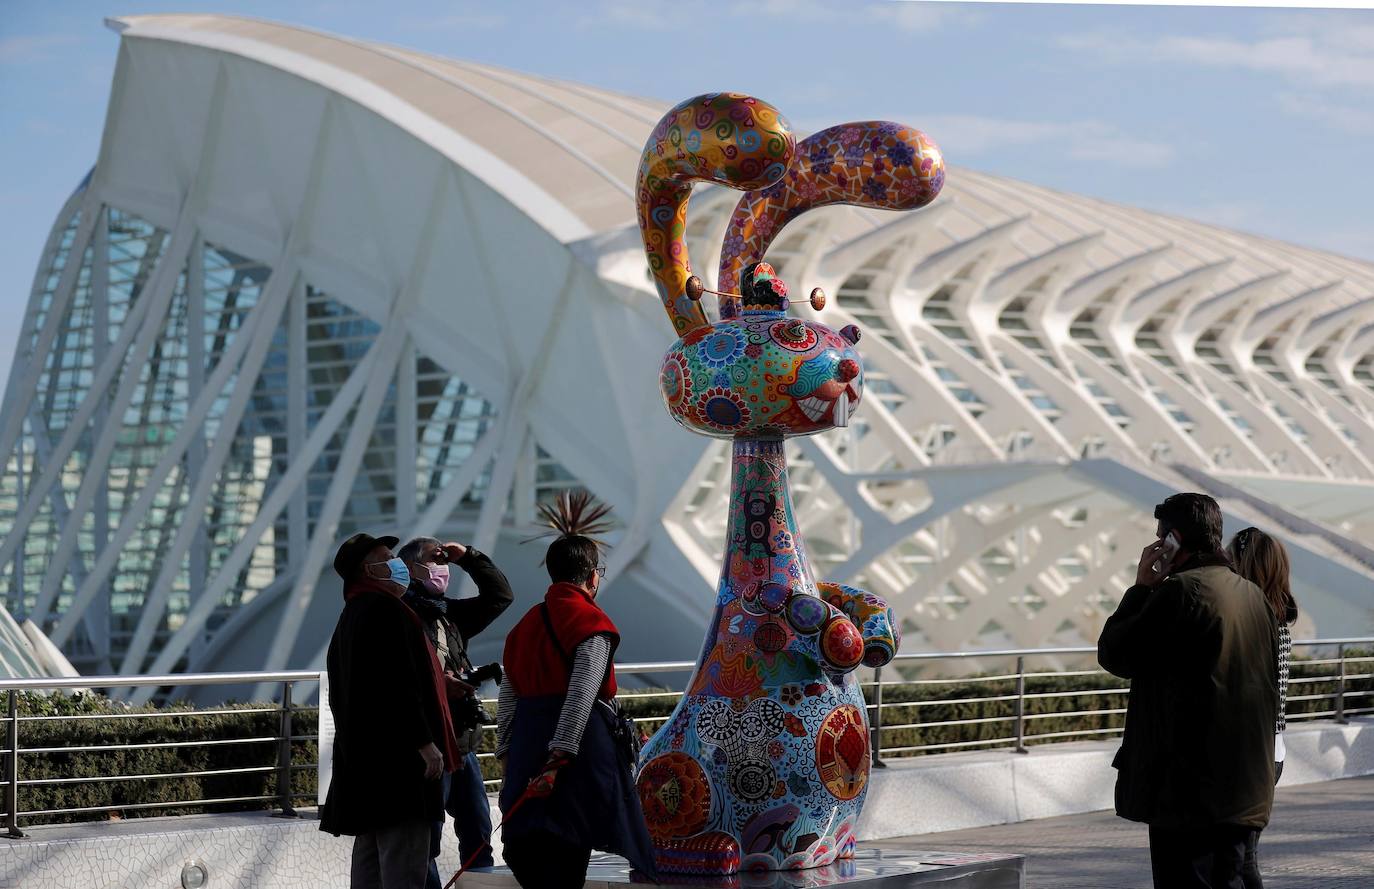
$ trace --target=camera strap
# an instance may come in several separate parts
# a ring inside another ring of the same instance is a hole
[[[546,602],[541,602],[538,607],[550,640],[568,669],[570,681],[574,666],[574,662],[572,657],[561,644],[553,625]],[[613,653],[612,658],[607,664],[606,674],[601,678],[601,683],[605,682],[613,667]]]
[[[571,674],[573,666],[573,659],[564,648],[559,640],[550,617],[546,602],[542,602],[538,605],[547,632],[552,643]]]

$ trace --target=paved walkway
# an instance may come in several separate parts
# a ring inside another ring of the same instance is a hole
[[[1027,886],[1031,889],[1148,889],[1151,885],[1146,827],[1119,819],[1108,811],[872,842],[865,845],[959,851],[1009,851],[1026,855]],[[1374,776],[1278,789],[1272,822],[1261,838],[1260,854],[1266,889],[1371,889],[1374,885]]]

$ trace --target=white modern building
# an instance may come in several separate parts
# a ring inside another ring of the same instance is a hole
[[[726,447],[676,428],[658,401],[657,366],[672,337],[648,278],[635,221],[632,182],[642,142],[668,104],[266,22],[218,16],[156,15],[111,20],[122,42],[99,157],[59,215],[40,261],[0,419],[0,595],[11,612],[40,624],[83,672],[318,666],[341,602],[329,565],[338,539],[357,529],[469,539],[506,566],[526,604],[543,591],[538,547],[523,547],[539,497],[580,484],[614,505],[619,524],[604,603],[625,631],[622,660],[693,659],[713,600],[728,490]],[[782,235],[768,256],[796,290],[827,289],[826,322],[861,326],[869,392],[852,427],[795,443],[793,480],[800,517],[822,578],[868,586],[896,605],[912,650],[1090,642],[1130,578],[1156,502],[1173,490],[1207,490],[1223,501],[1231,531],[1253,522],[1290,542],[1305,633],[1351,634],[1374,624],[1374,458],[1374,264],[955,168],[935,205],[906,215],[834,207],[805,215]],[[688,215],[695,266],[710,285],[735,191],[701,189]],[[513,613],[477,641],[478,656],[496,657]]]

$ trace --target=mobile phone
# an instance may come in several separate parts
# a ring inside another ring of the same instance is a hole
[[[1170,529],[1161,540],[1162,545],[1159,554],[1159,559],[1155,564],[1155,570],[1160,573],[1165,572],[1172,563],[1181,546],[1181,542],[1176,529]]]

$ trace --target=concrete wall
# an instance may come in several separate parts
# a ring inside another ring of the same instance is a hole
[[[1115,741],[1055,744],[1033,747],[1024,755],[1003,751],[939,755],[891,761],[886,769],[874,770],[858,833],[859,839],[879,839],[1023,821],[1113,808],[1116,773],[1110,764],[1120,743]],[[1374,774],[1374,718],[1358,718],[1343,726],[1327,723],[1291,724],[1285,734],[1287,753],[1280,787]]]
[[[191,816],[31,828],[25,840],[0,839],[0,889],[28,889],[32,887],[129,887],[139,889],[179,889],[182,864],[191,857],[205,862],[211,875],[207,889],[301,889],[347,885],[351,840],[322,834],[312,811],[299,819],[281,819],[262,813]],[[1004,751],[939,755],[892,761],[888,768],[874,771],[859,833],[861,841],[1020,821],[1111,808],[1115,774],[1109,764],[1117,746],[1113,741],[1041,746],[1022,756]],[[1288,753],[1282,785],[1309,783],[1374,773],[1374,719],[1364,718],[1344,726],[1312,724],[1291,727],[1286,734]],[[458,865],[455,839],[447,830],[440,862],[445,881]]]

